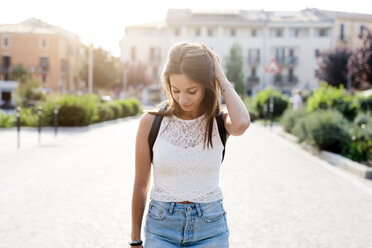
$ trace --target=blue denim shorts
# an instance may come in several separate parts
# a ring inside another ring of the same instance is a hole
[[[183,247],[206,248],[225,248],[229,247],[229,229],[227,223],[225,210],[221,199],[210,203],[193,203],[185,204],[173,202],[166,202],[151,200],[149,204],[148,212],[146,216],[144,248],[170,248]]]

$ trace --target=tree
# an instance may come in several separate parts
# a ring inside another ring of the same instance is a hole
[[[228,80],[235,83],[235,88],[237,92],[240,96],[244,96],[244,86],[243,77],[244,79],[243,70],[243,62],[242,51],[241,47],[237,44],[235,44],[231,47],[229,56],[227,59],[226,70],[227,68],[226,76]]]
[[[31,75],[28,71],[23,65],[24,64],[20,63],[16,65],[12,68],[10,75],[11,80],[13,80],[17,81],[21,83],[24,83],[31,79]]]
[[[316,72],[316,76],[318,79],[326,81],[330,85],[338,87],[342,84],[346,89],[347,85],[347,66],[348,60],[352,52],[346,48],[337,48],[330,51],[320,53],[320,59],[319,68]]]
[[[124,64],[123,69],[124,71],[127,75],[127,86],[132,86],[133,88],[137,88],[153,84],[155,80],[155,79],[150,77],[147,72],[147,66],[141,62],[133,63],[128,62]]]
[[[94,48],[93,53],[93,89],[107,89],[120,82],[120,65],[119,58],[114,57],[107,51],[100,47],[98,48]],[[84,47],[85,53],[85,58],[86,58],[80,71],[80,75],[83,80],[88,83],[88,75],[89,47]]]
[[[357,89],[367,89],[372,87],[372,33],[369,29],[365,28],[365,31],[360,38],[363,38],[363,47],[356,50],[355,54],[352,58],[351,62],[352,72],[354,83]]]

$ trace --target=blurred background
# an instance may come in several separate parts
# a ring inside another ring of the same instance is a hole
[[[227,206],[231,211],[232,247],[306,247],[371,247],[372,141],[372,3],[367,1],[247,1],[143,1],[71,1],[22,1],[14,0],[1,3],[0,27],[0,247],[123,247],[130,235],[130,201],[134,170],[134,141],[140,115],[166,99],[160,76],[170,47],[176,42],[187,41],[206,44],[218,54],[227,77],[247,107],[253,124],[239,142],[231,138],[225,163],[231,167],[221,179],[226,189]],[[298,148],[305,148],[312,154],[351,173],[341,177],[352,184],[342,182],[317,164],[323,164]],[[272,132],[293,143],[297,148],[286,149],[288,144],[273,137]],[[247,198],[235,203],[238,191]],[[304,218],[306,222],[290,224]],[[240,212],[245,212],[247,218],[241,218]],[[277,208],[279,201],[285,207]],[[336,210],[330,216],[328,209]],[[300,235],[292,230],[303,231]],[[100,231],[103,227],[110,232]]]

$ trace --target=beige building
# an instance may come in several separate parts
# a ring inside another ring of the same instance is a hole
[[[58,92],[71,92],[81,89],[79,74],[83,53],[82,45],[78,36],[57,26],[53,26],[34,18],[32,18],[17,24],[6,24],[0,25],[0,53],[1,59],[0,72],[0,92],[2,87],[1,86],[11,79],[10,74],[14,66],[21,64],[49,91]]]
[[[347,12],[341,12],[322,10],[313,10],[319,12],[333,19],[334,22],[333,27],[334,30],[332,39],[332,47],[347,47],[353,50],[362,46],[363,45],[362,40],[363,33],[367,29],[372,30],[372,15],[368,14],[353,13]]]

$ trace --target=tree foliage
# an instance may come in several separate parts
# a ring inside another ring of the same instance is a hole
[[[343,85],[346,89],[347,85],[347,67],[348,59],[352,52],[346,48],[337,48],[333,50],[320,53],[320,59],[319,68],[316,73],[316,77],[320,80],[324,80],[330,85],[338,87],[338,86]]]
[[[353,78],[355,82],[356,88],[361,89],[367,89],[372,87],[372,31],[365,27],[365,32],[359,37],[363,39],[363,46],[355,51],[355,56],[352,57],[352,72]]]
[[[226,76],[228,80],[235,83],[235,89],[242,97],[244,94],[244,83],[243,78],[244,80],[243,67],[243,60],[242,51],[241,47],[237,44],[235,44],[231,47],[229,56],[227,59],[226,70]]]
[[[119,59],[110,54],[109,52],[100,47],[93,49],[93,90],[100,89],[107,89],[120,82],[120,64]],[[80,75],[83,80],[88,84],[88,78],[89,68],[88,70],[89,62],[89,47],[84,47],[85,53],[85,59],[82,67],[80,71]]]

